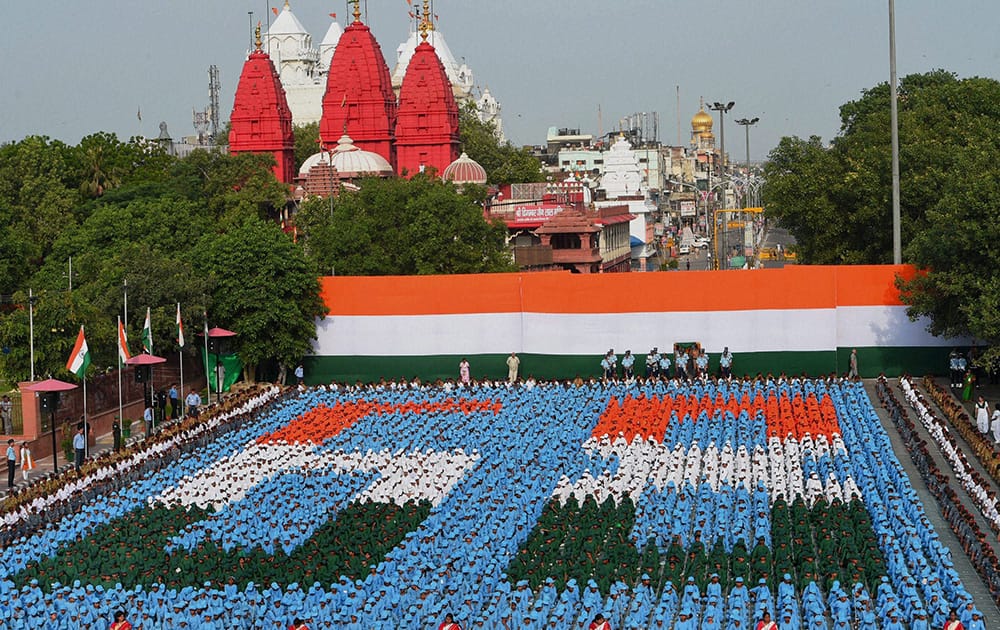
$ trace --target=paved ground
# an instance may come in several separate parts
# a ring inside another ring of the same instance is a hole
[[[35,479],[49,474],[55,471],[54,463],[58,464],[59,471],[72,467],[72,460],[67,461],[63,453],[59,451],[57,463],[51,456],[35,460],[35,468],[29,472],[29,481],[25,483],[20,468],[16,475],[17,487],[23,487]],[[112,433],[96,436],[96,442],[90,448],[90,456],[97,456],[112,449],[114,443]],[[143,429],[143,423],[138,421],[133,423],[130,443],[144,438]],[[1,496],[5,496],[8,490],[4,486]]]
[[[934,496],[929,492],[904,445],[903,440],[885,411],[878,402],[874,380],[865,380],[865,389],[872,401],[882,425],[889,437],[894,452],[908,476],[912,486],[922,502],[928,519],[939,535],[942,541],[951,551],[956,570],[959,574],[965,587],[973,597],[977,606],[988,620],[1000,620],[1000,613],[990,595],[989,590],[982,581],[964,552],[961,545],[942,515]],[[927,443],[928,452],[939,469],[947,474],[951,469],[931,437],[913,415],[896,381],[890,378],[891,389],[917,427],[917,432]],[[966,507],[974,514],[979,515],[979,511],[960,487],[955,490]],[[987,533],[991,528],[980,518],[980,527]],[[975,461],[970,453],[966,453],[970,462]],[[944,418],[939,409],[935,408],[935,413]]]

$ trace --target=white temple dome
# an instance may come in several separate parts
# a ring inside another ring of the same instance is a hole
[[[332,151],[322,151],[313,155],[306,159],[300,168],[299,175],[306,177],[314,166],[330,164],[332,159],[332,165],[336,170],[339,177],[348,178],[360,177],[368,175],[381,176],[388,176],[393,174],[392,166],[379,154],[363,150],[354,145],[350,137],[345,134],[338,141],[337,147]]]

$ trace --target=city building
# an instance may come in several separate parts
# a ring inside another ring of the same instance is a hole
[[[635,217],[629,213],[627,204],[617,204],[598,207],[592,201],[591,181],[572,177],[564,181],[504,186],[487,206],[487,218],[505,221],[508,231],[508,240],[513,249],[515,261],[521,270],[565,269],[577,273],[630,272],[631,245],[628,225]]]

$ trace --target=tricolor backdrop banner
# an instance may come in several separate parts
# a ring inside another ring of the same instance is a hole
[[[665,352],[676,342],[699,341],[712,357],[711,370],[717,370],[718,355],[727,345],[735,355],[734,375],[776,372],[823,374],[847,372],[850,350],[857,348],[861,375],[940,372],[945,368],[948,349],[969,341],[940,339],[927,332],[927,320],[910,321],[894,284],[897,276],[910,277],[916,272],[910,266],[812,266],[745,272],[648,273],[577,275],[561,272],[446,276],[372,277],[325,277],[320,280],[329,315],[318,322],[314,356],[307,361],[307,382],[418,376],[423,379],[456,377],[460,359],[469,358],[474,378],[505,378],[507,356],[513,351],[520,353],[522,377],[563,378],[598,376],[600,357],[611,347],[620,355],[627,349],[639,356],[636,365],[641,375],[644,355],[654,346]]]

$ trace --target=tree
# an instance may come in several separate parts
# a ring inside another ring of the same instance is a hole
[[[321,150],[319,130],[319,122],[313,122],[302,125],[296,125],[294,129],[295,146],[294,153],[295,172],[297,173],[306,159],[315,154]]]
[[[925,228],[908,243],[905,250],[908,259],[914,261],[923,271],[911,279],[898,281],[904,302],[909,305],[908,314],[912,317],[929,316],[931,333],[948,337],[969,336],[986,341],[991,347],[986,360],[1000,358],[1000,277],[995,268],[1000,236],[1000,206],[997,202],[1000,188],[1000,148],[996,143],[1000,135],[992,134],[976,142],[959,156],[955,167],[968,175],[957,177],[945,187],[939,200],[927,211]]]
[[[764,172],[767,184],[764,193],[768,214],[793,230],[804,262],[824,264],[891,263],[891,158],[888,84],[881,84],[863,92],[861,98],[840,107],[841,132],[827,148],[817,139],[786,138],[772,151]],[[998,83],[987,79],[959,79],[951,73],[938,71],[904,77],[900,82],[899,99],[902,234],[904,243],[910,242],[927,227],[926,210],[934,206],[955,177],[965,176],[954,169],[957,161],[983,133],[992,133],[996,126]]]
[[[465,102],[460,109],[460,133],[463,150],[486,170],[489,184],[497,185],[545,181],[540,161],[524,148],[519,149],[507,142],[502,143],[498,140],[495,123],[484,122],[479,119],[475,102]]]
[[[77,221],[74,210],[81,200],[76,181],[73,176],[73,148],[45,137],[31,136],[17,143],[0,146],[0,220],[6,228],[0,231],[0,293],[11,294],[40,267],[61,232],[72,227]]]
[[[930,332],[944,336],[971,336],[995,346],[988,354],[1000,356],[1000,276],[994,271],[1000,233],[1000,82],[991,79],[964,78],[940,70],[902,78],[899,93],[901,209],[904,260],[921,270],[913,277],[896,281],[911,318],[930,317]],[[841,132],[828,148],[817,139],[785,138],[771,154],[766,173],[765,203],[769,214],[791,229],[799,243],[803,260],[815,263],[886,263],[891,261],[891,183],[888,85],[882,84],[864,92],[860,99],[841,106]]]
[[[231,224],[239,224],[247,217],[275,217],[277,210],[285,206],[288,191],[287,186],[278,181],[271,170],[275,163],[272,155],[244,153],[232,155],[215,151],[196,150],[184,159],[177,162],[171,172],[170,185],[176,193],[193,200],[204,200],[210,216],[220,230]]]
[[[250,381],[256,380],[256,367],[271,358],[288,366],[311,351],[311,342],[316,339],[316,319],[325,316],[326,309],[319,295],[318,271],[301,248],[275,224],[255,217],[245,217],[241,223],[222,234],[206,233],[191,256],[196,268],[205,274],[214,287],[209,311],[211,319],[237,332],[236,350],[245,366],[245,374]]]
[[[351,275],[402,275],[512,271],[514,267],[505,243],[506,227],[502,222],[492,223],[485,221],[481,203],[485,190],[468,187],[460,194],[453,185],[419,173],[411,180],[396,178],[363,180],[358,193],[346,192],[335,199],[332,208],[329,200],[316,199],[305,202],[297,215],[297,224],[301,230],[307,252],[320,269]]]

